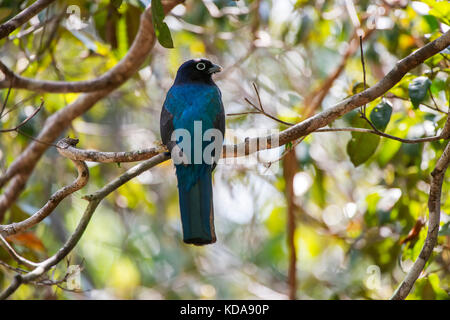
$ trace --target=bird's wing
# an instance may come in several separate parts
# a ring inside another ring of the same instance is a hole
[[[222,102],[220,90],[219,89],[219,94],[220,110],[215,119],[213,124],[214,128],[219,129],[222,134],[222,139],[226,138],[225,137],[225,116],[223,104]],[[213,163],[212,170],[214,170],[217,164],[218,163]]]
[[[168,110],[166,107],[165,102],[164,104],[161,112],[160,123],[160,132],[163,144],[167,146],[170,152],[171,151],[175,143],[176,142],[171,141],[171,137],[174,130],[173,121],[173,116]]]
[[[224,110],[223,106],[222,101],[220,101],[221,109],[219,113],[217,115],[215,119],[213,124],[214,128],[219,129],[224,137],[225,133],[225,117]]]

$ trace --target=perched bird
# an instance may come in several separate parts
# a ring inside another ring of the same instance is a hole
[[[168,92],[162,109],[160,121],[160,130],[162,141],[168,148],[174,161],[178,183],[179,201],[183,231],[183,239],[185,243],[197,245],[213,244],[216,240],[214,225],[214,217],[212,187],[212,173],[220,156],[225,130],[225,115],[220,91],[212,78],[213,74],[221,71],[221,67],[205,59],[194,59],[185,62],[179,67],[174,83]],[[207,157],[212,140],[215,146],[210,153],[213,157],[212,161]]]

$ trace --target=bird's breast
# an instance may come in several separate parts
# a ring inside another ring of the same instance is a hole
[[[195,84],[190,85],[179,85],[171,88],[169,92],[168,97],[170,102],[167,107],[174,117],[174,128],[184,128],[189,127],[195,121],[202,121],[204,128],[211,128],[215,119],[221,108],[221,101],[220,92],[216,86]]]

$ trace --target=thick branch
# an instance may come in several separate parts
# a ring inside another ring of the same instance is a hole
[[[15,16],[0,26],[0,40],[7,36],[16,29],[31,19],[31,18],[44,9],[50,4],[56,0],[38,0]]]
[[[434,248],[437,242],[438,232],[439,231],[441,199],[442,186],[445,174],[450,162],[450,142],[449,142],[443,152],[437,163],[435,168],[431,174],[430,190],[428,204],[429,213],[428,232],[422,249],[417,259],[400,285],[395,292],[391,299],[396,300],[402,300],[406,298],[410,292],[413,286],[431,255]]]

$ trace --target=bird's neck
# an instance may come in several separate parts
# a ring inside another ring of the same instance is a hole
[[[180,85],[196,84],[211,85],[215,86],[216,85],[212,79],[211,77],[207,78],[199,78],[197,79],[187,78],[182,75],[177,75],[175,79],[174,84],[175,86]]]

